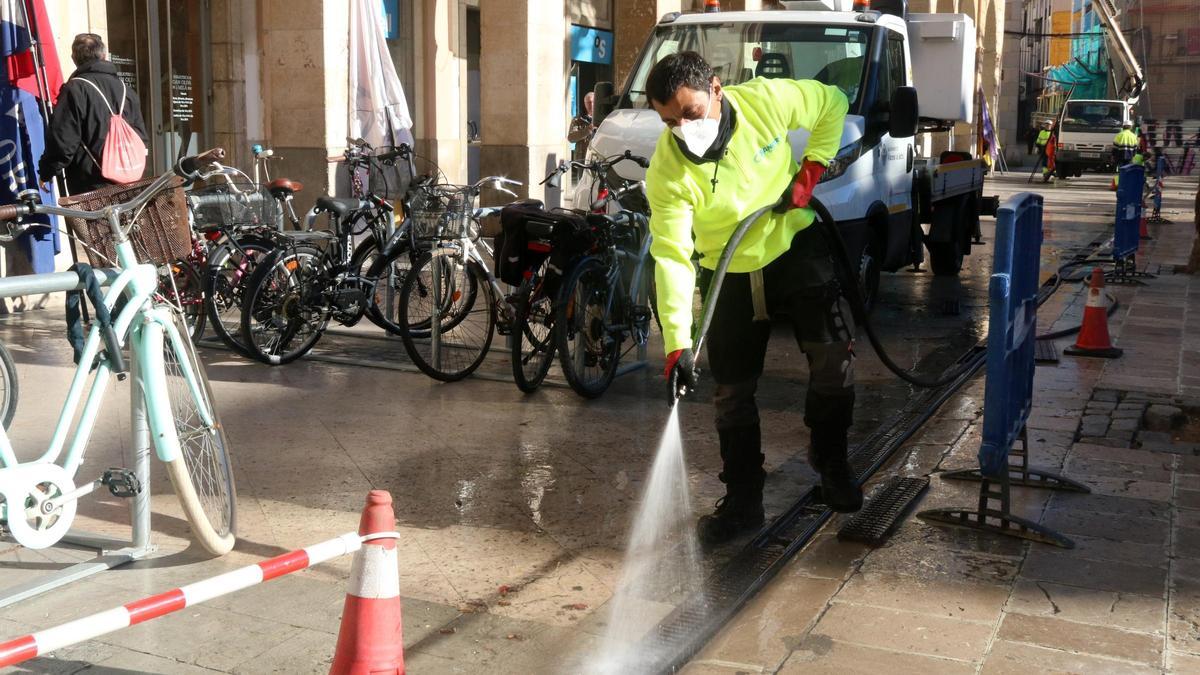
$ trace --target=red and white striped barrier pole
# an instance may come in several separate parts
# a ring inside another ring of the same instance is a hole
[[[0,668],[13,665],[47,653],[168,614],[360,550],[364,539],[395,538],[395,533],[378,533],[364,537],[354,531],[332,539],[223,574],[187,585],[60,625],[17,638],[0,644]]]

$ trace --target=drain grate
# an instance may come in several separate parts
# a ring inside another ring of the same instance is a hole
[[[795,553],[800,550],[833,514],[817,498],[817,488],[808,491],[786,512],[769,525],[722,567],[705,579],[702,588],[689,596],[647,634],[635,653],[645,655],[645,662],[638,664],[637,672],[675,674],[756,593],[769,582]],[[957,378],[941,388],[923,390],[909,400],[905,406],[854,448],[849,459],[852,468],[861,483],[885,464],[894,453],[956,392],[985,366],[986,347],[980,344],[967,351],[957,362],[972,364]],[[1039,306],[1050,294],[1054,287],[1047,282],[1038,292]]]
[[[1035,363],[1058,363],[1060,360],[1057,345],[1054,340],[1035,340]]]
[[[873,546],[878,546],[884,542],[899,521],[928,486],[931,481],[926,477],[907,477],[893,476],[870,500],[867,505],[840,528],[837,535],[840,540],[861,542]]]

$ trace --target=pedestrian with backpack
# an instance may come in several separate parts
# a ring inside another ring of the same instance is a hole
[[[39,175],[43,183],[49,183],[59,171],[65,170],[68,191],[72,194],[87,192],[107,185],[130,183],[140,179],[145,169],[148,137],[137,94],[118,75],[115,67],[108,59],[105,45],[100,35],[85,33],[76,36],[72,44],[72,58],[77,68],[61,89],[51,120],[44,153],[39,164]]]

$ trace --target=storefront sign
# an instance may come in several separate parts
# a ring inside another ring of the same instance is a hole
[[[384,19],[385,39],[390,40],[399,39],[399,0],[382,0]]]
[[[137,90],[137,82],[136,65],[133,59],[110,53],[109,60],[116,68],[118,77],[123,81],[128,88]]]
[[[171,114],[173,119],[182,122],[190,121],[194,116],[194,103],[192,87],[192,77],[187,75],[171,75]]]
[[[613,32],[582,26],[572,25],[570,30],[571,48],[571,59],[575,61],[602,64],[612,64],[613,46]]]

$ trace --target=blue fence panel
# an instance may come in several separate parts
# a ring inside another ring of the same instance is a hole
[[[1142,197],[1145,180],[1145,169],[1143,165],[1129,164],[1119,167],[1118,174],[1117,204],[1114,234],[1113,257],[1119,261],[1135,254],[1138,248],[1140,239],[1140,222],[1142,214]]]
[[[983,438],[979,453],[981,472],[987,476],[1002,476],[1007,470],[1007,457],[1012,445],[1024,427],[1031,408],[1035,362],[1035,347],[1041,246],[1043,238],[1043,197],[1037,194],[1021,193],[1007,200],[997,211],[993,270],[989,286],[989,329],[987,345]]]

